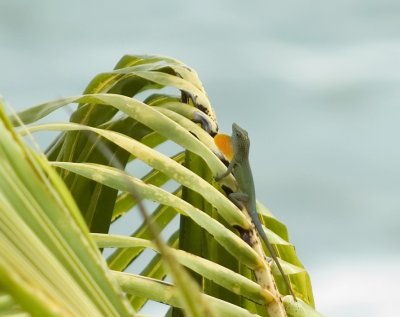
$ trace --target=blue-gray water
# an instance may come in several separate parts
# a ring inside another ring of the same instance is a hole
[[[395,316],[396,287],[400,282],[400,199],[400,142],[400,2],[396,0],[342,0],[323,2],[303,0],[293,1],[165,1],[30,1],[2,0],[0,4],[0,92],[9,103],[19,109],[50,99],[80,93],[91,78],[97,73],[111,69],[123,54],[156,53],[176,57],[197,70],[209,94],[223,130],[229,132],[231,123],[235,121],[248,130],[252,138],[252,160],[258,196],[288,227],[300,257],[311,274],[318,309],[328,316]]]

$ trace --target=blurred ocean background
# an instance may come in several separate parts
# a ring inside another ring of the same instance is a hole
[[[111,69],[124,54],[162,54],[180,59],[197,70],[217,113],[221,129],[229,134],[232,121],[249,130],[252,141],[251,158],[259,198],[287,226],[298,253],[311,276],[317,308],[327,316],[398,316],[397,299],[400,271],[400,6],[399,0],[340,0],[325,2],[303,0],[291,1],[253,1],[249,2],[215,1],[54,1],[0,0],[0,94],[18,110],[50,99],[79,94],[95,74]],[[156,311],[163,308],[156,305],[147,308],[148,315],[159,316]]]

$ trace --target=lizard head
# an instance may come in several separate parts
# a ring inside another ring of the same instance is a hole
[[[234,122],[232,125],[232,144],[234,152],[237,157],[236,158],[237,160],[246,159],[248,158],[250,145],[250,140],[247,131],[243,129],[238,125]]]

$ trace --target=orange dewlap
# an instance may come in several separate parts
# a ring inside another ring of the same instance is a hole
[[[230,161],[232,160],[233,156],[233,149],[232,145],[231,138],[229,135],[223,134],[217,134],[214,138],[214,142],[218,148],[226,158]]]

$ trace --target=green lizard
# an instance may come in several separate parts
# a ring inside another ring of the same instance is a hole
[[[265,233],[260,222],[256,209],[256,199],[254,182],[249,160],[249,156],[250,140],[247,132],[235,123],[232,124],[232,135],[230,139],[231,144],[226,144],[227,140],[221,141],[215,140],[219,149],[225,147],[224,151],[229,153],[229,146],[231,146],[233,154],[227,156],[233,156],[225,173],[216,177],[217,182],[228,175],[232,172],[238,184],[239,191],[235,193],[231,193],[229,197],[236,205],[244,205],[250,215],[255,227],[265,244],[272,258],[276,264],[292,296],[296,301],[296,297],[291,287],[290,283],[279,262],[274,250]]]

